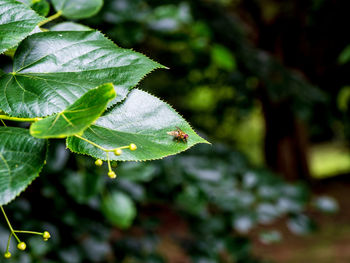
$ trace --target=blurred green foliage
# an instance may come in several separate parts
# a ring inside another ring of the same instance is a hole
[[[223,146],[207,147],[199,147],[181,155],[150,163],[122,163],[118,169],[118,179],[113,181],[106,178],[104,168],[96,168],[90,158],[70,156],[61,141],[49,146],[58,154],[49,158],[47,167],[41,179],[35,182],[22,198],[11,204],[7,208],[14,224],[26,229],[48,229],[52,235],[52,240],[43,243],[39,237],[31,237],[28,241],[29,254],[14,253],[13,258],[7,262],[113,262],[167,262],[166,258],[174,255],[164,253],[160,248],[168,235],[175,246],[194,262],[230,262],[229,258],[235,262],[259,262],[251,255],[251,245],[246,234],[258,225],[268,225],[282,218],[292,233],[305,234],[315,229],[312,221],[305,213],[308,206],[313,205],[316,209],[326,212],[337,212],[336,202],[328,197],[321,199],[313,199],[305,186],[301,184],[289,184],[267,170],[252,166],[244,156]],[[278,230],[262,232],[260,238],[263,243],[279,242],[283,236]],[[1,227],[0,237],[6,235],[8,230]],[[1,250],[6,243],[1,242]]]
[[[141,88],[166,98],[196,127],[215,141],[222,141],[225,146],[216,143],[212,146],[199,147],[185,154],[149,164],[143,163],[117,164],[118,179],[112,182],[103,176],[105,171],[94,166],[92,160],[81,156],[75,158],[69,155],[62,144],[56,143],[51,145],[51,151],[56,153],[49,158],[45,173],[22,198],[7,207],[14,223],[24,228],[46,228],[52,233],[52,241],[44,243],[33,237],[29,241],[30,254],[15,254],[11,262],[65,263],[114,262],[167,262],[167,258],[174,256],[169,252],[165,253],[162,247],[170,237],[171,243],[181,252],[179,256],[185,263],[185,257],[196,263],[213,262],[260,262],[251,253],[252,245],[247,234],[258,225],[267,225],[282,219],[292,233],[299,234],[309,233],[316,228],[312,220],[307,215],[307,209],[317,209],[326,213],[334,213],[339,209],[335,200],[327,197],[314,198],[305,184],[289,184],[262,166],[263,160],[264,114],[259,90],[263,87],[272,102],[285,104],[297,115],[309,124],[311,140],[329,139],[328,133],[333,123],[340,123],[340,137],[350,139],[349,104],[349,94],[347,85],[337,93],[338,102],[334,101],[329,93],[323,92],[305,80],[303,75],[287,68],[269,53],[255,47],[250,40],[254,35],[246,24],[235,16],[236,7],[243,2],[238,0],[178,1],[107,0],[99,14],[84,23],[103,32],[121,46],[135,49],[151,56],[171,69],[166,72],[156,72],[143,81]],[[273,21],[280,12],[289,12],[293,5],[278,1],[254,1],[262,8],[263,19]],[[337,153],[331,161],[327,153],[317,150],[312,168],[317,176],[326,171],[329,163],[337,165],[340,160],[347,164],[347,155]],[[277,230],[260,232],[260,242],[269,244],[283,240],[283,235]],[[325,1],[316,0],[310,2],[314,11],[321,9]],[[337,114],[329,113],[324,107],[338,103],[335,107]],[[0,230],[0,240],[7,240],[7,229]],[[348,59],[345,50],[339,59],[345,66]],[[0,243],[0,248],[4,250],[4,243]]]
[[[350,169],[350,152],[348,148],[344,145],[340,145],[336,143],[329,143],[326,144],[315,146],[311,148],[310,161],[312,174],[317,178],[322,178],[337,175],[346,174]]]

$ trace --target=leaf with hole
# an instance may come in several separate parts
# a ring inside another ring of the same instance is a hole
[[[119,156],[112,154],[110,156],[111,160],[134,161],[158,159],[184,151],[196,144],[201,143],[207,143],[207,141],[197,135],[186,121],[173,109],[169,105],[157,98],[141,90],[135,89],[128,96],[125,101],[116,105],[97,120],[96,124],[92,125],[84,132],[83,137],[107,149],[112,149],[132,143],[136,144],[138,148],[134,151],[126,150]],[[75,137],[68,137],[67,142],[68,148],[74,152],[78,153],[87,154],[94,157],[106,160],[106,153],[85,141]],[[176,141],[167,133],[176,129],[176,126],[189,135],[187,142]]]
[[[111,82],[115,85],[115,89],[118,96],[110,105],[122,100],[127,94],[143,77],[154,69],[164,67],[139,53],[118,47],[111,41],[103,36],[100,32],[92,31],[72,31],[70,32],[44,32],[31,35],[20,44],[14,58],[13,73],[2,75],[0,79],[0,108],[10,115],[20,117],[44,117],[62,111],[88,91],[102,84]]]
[[[62,138],[76,134],[82,134],[84,130],[88,128],[105,110],[109,101],[110,101],[116,96],[113,85],[111,83],[107,83],[100,86],[95,89],[89,91],[65,110],[52,116],[43,119],[32,124],[30,128],[30,134],[35,137],[40,138]]]
[[[47,146],[46,145],[46,140],[38,139],[31,136],[27,129],[10,127],[0,127],[0,205],[4,205],[10,202],[18,195],[37,177],[45,162]]]

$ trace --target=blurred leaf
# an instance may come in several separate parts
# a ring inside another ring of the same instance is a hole
[[[347,174],[350,170],[350,150],[345,143],[341,141],[337,142],[331,142],[315,145],[311,148],[310,159],[311,172],[314,177],[318,178],[322,178],[339,174]]]
[[[244,214],[240,214],[236,216],[235,216],[232,222],[232,224],[235,230],[240,233],[247,233],[254,227],[256,223],[256,219],[252,216],[254,215]]]
[[[186,186],[183,191],[177,195],[176,200],[176,204],[182,209],[191,214],[198,215],[206,212],[206,206],[207,204],[205,200],[201,195],[198,188],[197,188],[193,186]]]
[[[338,63],[340,64],[344,64],[348,62],[349,62],[350,58],[350,45],[349,45],[347,46],[346,46],[340,54],[338,58]]]
[[[314,229],[315,231],[315,225],[310,218],[305,215],[301,214],[297,214],[299,215],[292,216],[287,222],[287,226],[289,230],[295,234],[300,235],[305,235],[311,233]]]
[[[44,255],[50,251],[50,247],[52,246],[51,242],[43,242],[43,241],[42,237],[36,236],[29,238],[28,246],[30,247],[30,251],[34,256],[39,257]]]
[[[79,172],[68,172],[67,176],[65,177],[63,182],[69,194],[79,203],[87,203],[90,199],[98,194],[102,190],[104,181],[102,176],[95,174],[91,172],[86,172],[83,171]]]
[[[120,178],[117,183],[119,188],[120,189],[124,192],[128,194],[132,199],[138,202],[142,202],[146,200],[146,191],[144,186],[135,182]]]
[[[81,19],[90,17],[98,13],[101,8],[103,4],[103,0],[52,0],[52,3],[56,11],[62,11],[62,15],[70,19]]]
[[[49,145],[49,150],[50,154],[48,155],[46,169],[50,172],[57,172],[66,169],[66,165],[70,154],[70,151],[68,150],[63,142],[51,142]]]
[[[192,18],[190,12],[189,6],[186,2],[181,2],[178,6],[174,5],[163,5],[155,8],[153,13],[149,20],[149,27],[154,30],[163,32],[167,33],[172,32],[179,30],[181,26],[190,22]]]
[[[290,198],[283,196],[279,198],[277,202],[277,208],[280,213],[295,213],[302,212],[304,209],[303,203],[302,203],[298,200],[292,199],[294,198]]]
[[[278,187],[274,186],[269,186],[262,184],[263,185],[259,185],[258,192],[258,196],[264,200],[273,200],[273,201],[277,199],[280,195],[280,191],[279,191]]]
[[[104,195],[102,200],[102,204],[101,208],[104,215],[112,224],[120,228],[125,229],[130,227],[137,213],[135,205],[131,198],[127,195],[122,192],[117,191],[113,191],[112,193]]]
[[[282,240],[282,236],[280,232],[276,230],[271,230],[273,231],[266,231],[259,234],[259,238],[262,243],[266,245],[275,244],[273,243],[278,243]]]
[[[211,54],[212,60],[214,64],[220,68],[228,71],[232,71],[236,69],[236,60],[233,54],[230,50],[223,46],[218,44],[216,44],[212,47]]]
[[[248,188],[249,189],[255,187],[258,183],[258,178],[256,173],[249,171],[243,175],[243,181],[242,183],[244,188]]]
[[[60,260],[61,262],[70,263],[82,263],[83,261],[83,256],[80,252],[78,247],[71,246],[69,247],[61,248],[58,254],[61,260]]]
[[[90,237],[83,240],[83,245],[84,253],[88,259],[94,262],[103,262],[107,260],[108,256],[112,251],[111,252],[111,247],[108,241],[109,240],[99,240],[95,238],[91,237]]]
[[[350,86],[345,86],[339,91],[337,99],[337,103],[339,110],[343,111],[341,112],[345,112],[349,109],[350,99]]]
[[[128,180],[136,182],[148,182],[152,180],[158,173],[157,170],[158,172],[157,166],[152,163],[136,162],[126,162],[128,163],[123,163],[118,169],[118,176],[119,176]]]
[[[234,262],[244,262],[248,261],[249,263],[249,259],[251,255],[250,250],[251,252],[251,245],[250,241],[246,238],[238,237],[228,237],[226,240],[226,247],[229,253],[233,256],[235,260]]]
[[[314,207],[318,209],[320,211],[326,213],[337,213],[339,210],[339,206],[337,202],[334,198],[327,196],[319,196],[321,197],[317,197],[313,202]]]
[[[256,211],[259,223],[263,224],[267,224],[271,223],[275,220],[280,216],[280,213],[278,209],[275,205],[268,203],[261,203],[257,205]]]

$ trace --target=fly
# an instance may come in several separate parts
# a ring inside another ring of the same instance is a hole
[[[172,131],[166,133],[174,137],[173,138],[173,139],[179,142],[180,141],[185,142],[183,143],[187,143],[187,138],[188,140],[189,135],[184,132],[178,127],[177,126],[175,131]]]

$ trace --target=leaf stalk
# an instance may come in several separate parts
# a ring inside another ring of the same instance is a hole
[[[10,242],[11,236],[12,234],[20,244],[21,241],[20,240],[15,233],[14,229],[13,229],[11,224],[3,208],[3,206],[0,206],[0,208],[8,225],[10,229],[11,232],[8,243]]]
[[[6,115],[0,115],[0,119],[1,121],[4,120],[16,121],[23,122],[35,122],[42,119],[42,118],[37,117],[35,118],[27,118],[13,117]]]
[[[48,17],[44,20],[39,23],[38,24],[39,27],[43,26],[45,24],[54,20],[58,18],[62,15],[62,10],[59,10],[58,12],[53,15]]]

